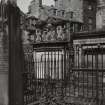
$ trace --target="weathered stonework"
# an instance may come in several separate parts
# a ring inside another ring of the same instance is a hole
[[[105,1],[103,0],[98,0],[97,11],[96,19],[97,19],[96,23],[97,27],[97,29],[103,29],[105,26]]]
[[[1,32],[0,33],[0,105],[8,105],[8,66],[9,68],[8,63],[8,38],[7,33]]]

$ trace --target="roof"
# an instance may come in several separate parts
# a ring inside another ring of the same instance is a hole
[[[75,21],[68,19],[58,16],[49,16],[45,19],[47,20],[43,20],[39,19],[32,15],[28,15],[26,19],[34,19],[38,22],[37,23],[38,26],[42,24],[42,25],[45,24],[53,24],[54,25],[63,24],[67,22],[78,23],[83,24],[77,21]]]

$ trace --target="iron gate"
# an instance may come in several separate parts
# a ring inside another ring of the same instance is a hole
[[[27,54],[26,55],[26,61],[25,59],[26,64],[25,67],[27,68],[27,72],[24,73],[24,104],[27,105],[31,105],[30,103],[32,103],[32,105],[42,105],[42,104],[47,105],[96,105],[104,105],[105,103],[105,68],[104,64],[105,60],[105,46],[104,44],[92,45],[93,44],[85,45],[73,45],[73,50],[70,49],[68,45],[70,44],[66,43],[65,45],[61,46],[54,45],[49,47],[40,47],[34,48],[32,52]]]
[[[69,52],[68,43],[66,42],[65,44],[65,42],[62,44],[56,44],[44,47],[41,46],[41,47],[36,48],[34,47],[33,51],[25,54],[25,65],[26,71],[23,75],[24,79],[24,104],[26,105],[31,103],[34,104],[38,104],[42,103],[47,104],[50,102],[49,99],[57,98],[59,97],[60,99],[62,95],[63,98],[64,96],[69,93],[67,92],[65,87],[66,87],[68,82],[66,82],[68,77],[69,77],[69,66],[70,62],[69,57],[70,56]],[[61,99],[58,100],[60,101],[56,103],[58,103],[60,104]],[[52,100],[51,102],[53,102]]]

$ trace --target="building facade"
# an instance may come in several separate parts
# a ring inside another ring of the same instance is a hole
[[[41,14],[42,17],[51,16],[51,15],[56,16],[63,17],[63,18],[72,20],[76,22],[79,22],[84,23],[82,30],[83,31],[91,31],[96,29],[96,15],[97,5],[97,1],[95,0],[90,1],[92,0],[54,0],[55,4],[54,6],[46,6],[42,4],[42,0],[33,0],[30,5],[29,8],[29,14],[30,14],[38,18],[38,16],[40,16]],[[43,13],[43,16],[42,15]]]
[[[53,6],[49,6],[43,5],[41,0],[36,0],[38,1],[33,0],[30,4],[29,9],[29,14],[31,14],[35,16],[36,17],[41,14],[41,9],[43,8],[41,8],[42,6],[45,11],[49,11],[47,13],[47,15],[55,15],[66,18],[70,18],[68,19],[72,18],[76,21],[82,22],[82,1],[78,0],[75,1],[75,2],[72,0],[71,1],[65,0],[66,1],[62,0],[55,0],[55,5]],[[52,10],[53,8],[53,13],[54,13],[56,14],[52,14]]]
[[[97,14],[96,19],[97,19],[96,23],[97,25],[97,29],[101,29],[105,27],[105,0],[98,0],[97,10]]]
[[[66,1],[62,0],[54,0],[55,2],[55,7],[59,9],[63,9],[62,8],[67,12],[67,14],[70,12],[72,12],[73,17],[72,15],[73,19],[80,21],[83,21],[83,13],[82,15],[83,10],[82,6],[83,2],[82,0],[64,0]]]
[[[96,28],[96,15],[97,5],[97,1],[95,0],[90,1],[92,0],[64,0],[66,1],[62,0],[55,0],[55,7],[59,8],[63,8],[68,11],[69,9],[69,11],[72,10],[73,12],[74,17],[73,15],[73,17],[77,19],[77,18],[82,21],[83,21],[84,25],[84,31],[92,30]]]
[[[90,1],[92,0],[83,0],[83,18],[84,26],[84,30],[87,31],[87,30],[92,31],[96,29],[96,17],[97,5],[97,1],[95,0]]]

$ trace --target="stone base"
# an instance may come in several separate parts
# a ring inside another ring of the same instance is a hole
[[[0,71],[0,105],[8,105],[8,73],[7,72],[3,72],[1,73]]]

